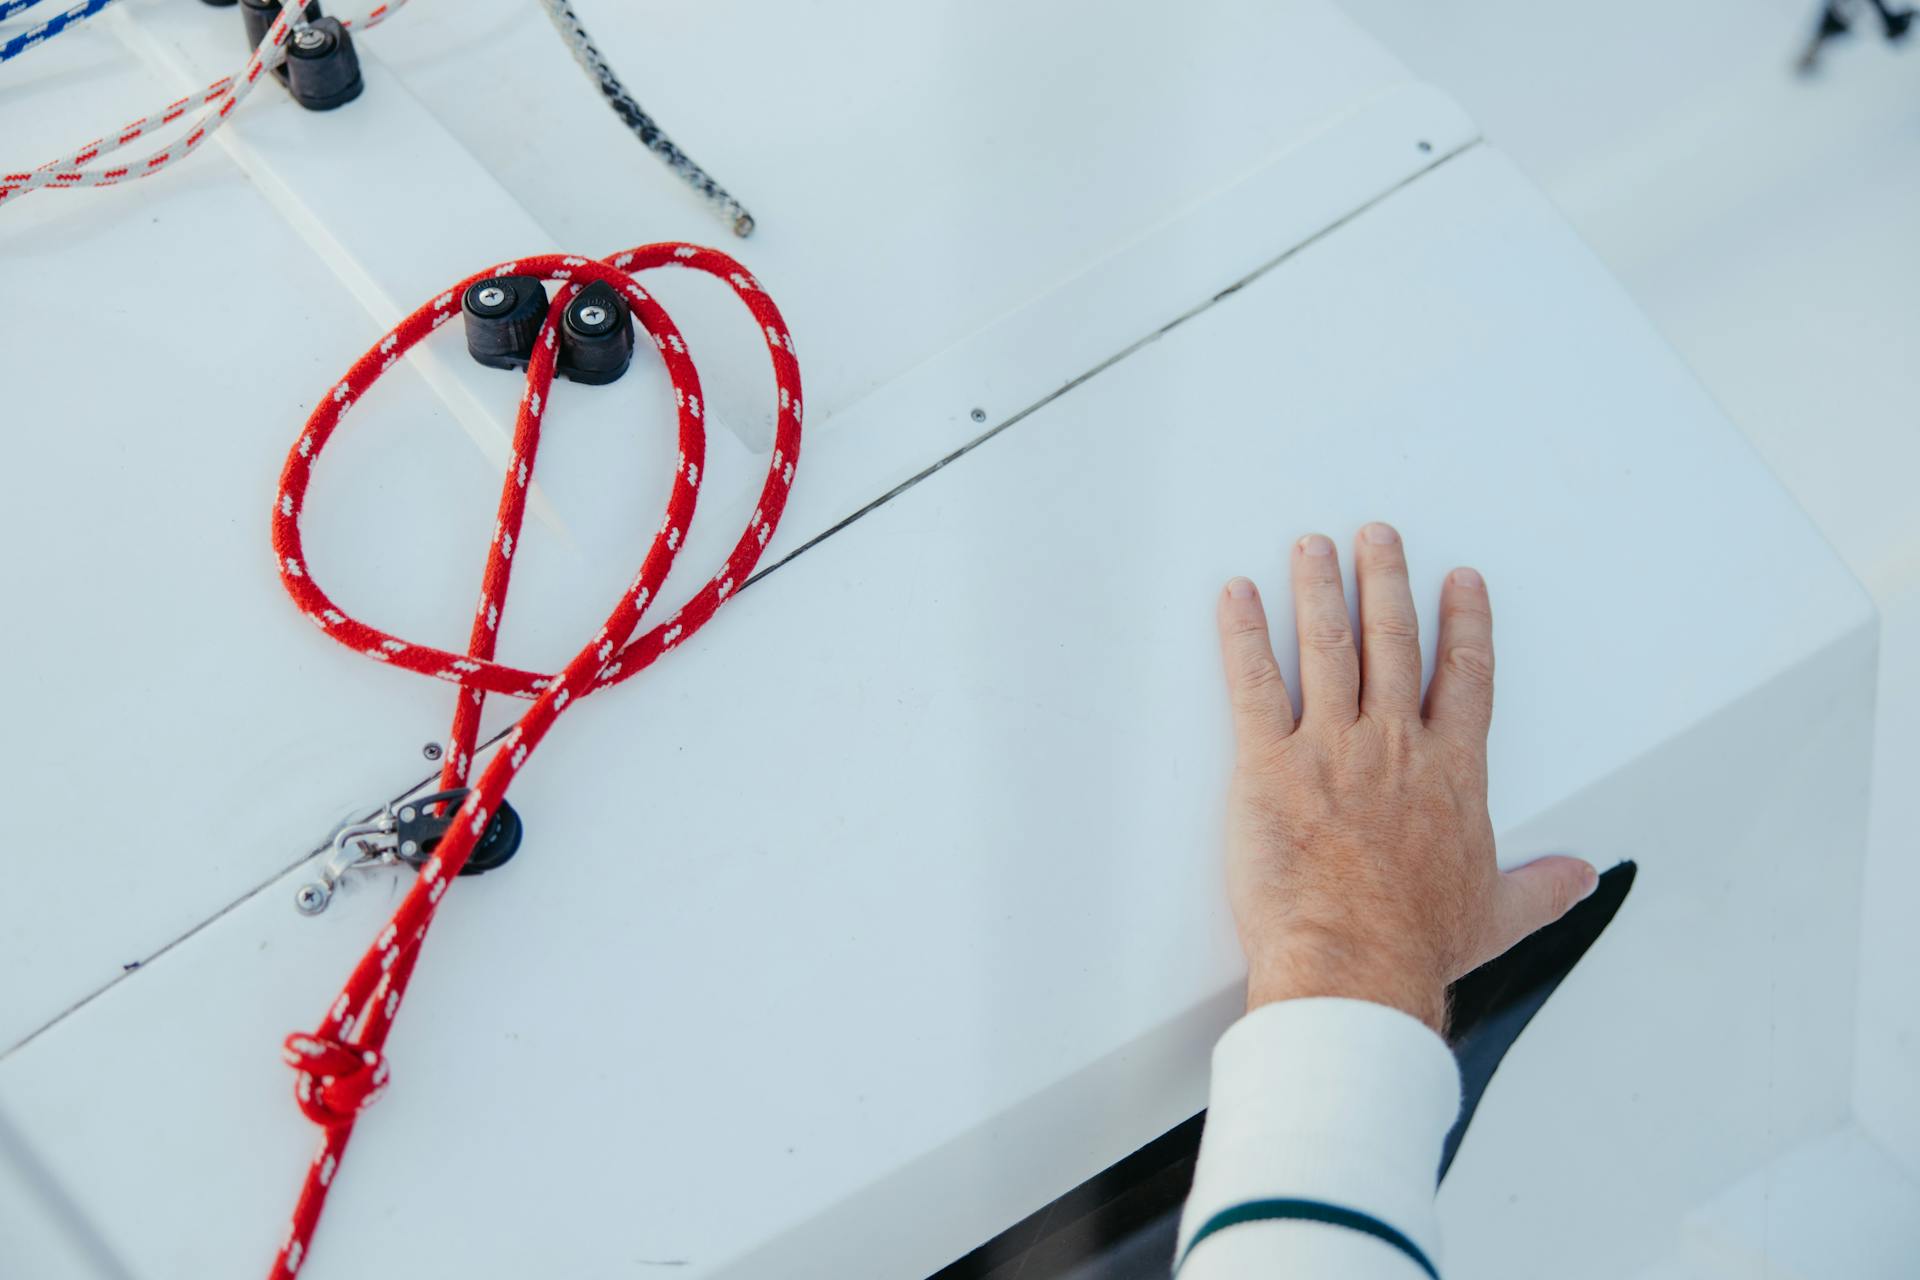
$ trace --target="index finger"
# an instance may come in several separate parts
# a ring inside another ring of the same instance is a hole
[[[1437,660],[1427,697],[1426,718],[1429,726],[1458,743],[1484,748],[1492,714],[1494,662],[1492,620],[1488,594],[1482,577],[1471,568],[1458,568],[1449,574],[1442,588]]]
[[[1290,734],[1294,727],[1290,695],[1272,649],[1265,609],[1255,585],[1243,576],[1232,579],[1219,598],[1217,613],[1227,685],[1242,763],[1259,758],[1260,753]]]

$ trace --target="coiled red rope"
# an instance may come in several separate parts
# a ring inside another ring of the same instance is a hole
[[[297,1104],[323,1133],[270,1275],[283,1278],[299,1271],[359,1112],[377,1096],[389,1078],[383,1048],[425,936],[450,882],[465,863],[511,782],[563,710],[587,693],[632,677],[700,628],[748,577],[781,518],[799,451],[802,406],[798,365],[786,326],[773,302],[739,263],[714,249],[656,243],[598,261],[547,254],[481,271],[413,312],[356,363],[313,412],[286,462],[272,520],[272,540],[283,584],[294,601],[332,638],[381,661],[461,686],[441,779],[443,790],[467,785],[484,700],[489,693],[530,699],[532,703],[481,770],[441,841],[315,1031],[287,1036],[283,1056],[297,1071]],[[345,615],[315,582],[304,556],[299,528],[314,464],[346,412],[398,358],[456,314],[466,288],[479,279],[520,273],[560,282],[529,363],[476,614],[465,654],[404,641]],[[680,453],[663,521],[633,582],[596,636],[557,674],[544,676],[492,660],[557,356],[557,326],[567,302],[585,285],[599,280],[619,290],[659,350],[675,389]],[[633,634],[666,579],[693,516],[704,458],[703,402],[696,369],[672,320],[632,277],[634,272],[668,265],[700,270],[726,281],[757,320],[771,355],[778,396],[774,450],[756,511],[721,569],[672,614],[635,638]]]

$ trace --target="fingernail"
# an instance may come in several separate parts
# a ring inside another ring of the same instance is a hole
[[[1576,901],[1584,901],[1594,893],[1598,886],[1599,876],[1597,870],[1591,866],[1585,868],[1583,880],[1583,887]]]
[[[1451,577],[1456,586],[1471,589],[1478,589],[1484,584],[1481,575],[1472,568],[1462,567],[1452,571]]]
[[[1362,535],[1368,543],[1385,545],[1396,543],[1400,539],[1396,530],[1386,523],[1374,522],[1363,527]]]
[[[1251,600],[1255,593],[1254,584],[1248,579],[1244,577],[1233,577],[1226,586],[1228,596],[1236,600]]]
[[[1329,556],[1333,554],[1333,545],[1330,539],[1323,535],[1317,534],[1311,534],[1301,539],[1299,545],[1302,552],[1310,556]]]

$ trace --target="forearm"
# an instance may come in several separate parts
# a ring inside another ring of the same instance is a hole
[[[1439,1259],[1433,1194],[1442,1142],[1458,1111],[1460,1081],[1451,1055],[1436,1033],[1395,1009],[1355,1000],[1308,997],[1259,1007],[1226,1033],[1215,1050],[1210,1112],[1180,1237],[1181,1280],[1265,1280],[1278,1274],[1305,1280],[1420,1280]]]
[[[1266,611],[1251,581],[1235,577],[1220,594],[1216,610],[1236,744],[1227,806],[1227,892],[1249,968],[1249,1012],[1216,1046],[1211,1109],[1180,1240],[1185,1280],[1410,1280],[1437,1276],[1434,1194],[1442,1145],[1459,1109],[1459,1073],[1441,1037],[1448,985],[1561,915],[1597,884],[1595,868],[1573,857],[1548,857],[1502,872],[1487,804],[1487,735],[1493,708],[1493,621],[1485,581],[1471,569],[1452,570],[1441,587],[1436,667],[1426,683],[1408,566],[1397,531],[1375,522],[1355,540],[1358,636],[1332,541],[1315,533],[1296,542],[1290,555],[1302,699],[1297,712],[1273,648]]]

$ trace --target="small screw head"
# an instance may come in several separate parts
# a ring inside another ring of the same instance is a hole
[[[970,416],[973,422],[978,423],[984,423],[987,418],[987,414],[984,408],[975,407],[971,412]]]
[[[476,301],[481,305],[487,307],[493,307],[501,305],[506,299],[506,292],[500,286],[488,286],[478,291],[476,295]],[[437,757],[438,750],[435,746],[435,758]]]
[[[588,327],[596,327],[606,322],[609,314],[606,308],[598,305],[590,305],[582,308],[577,314],[579,323]]]
[[[436,742],[427,742],[422,749],[422,754],[428,761],[436,761],[442,758],[443,752],[442,746]]]
[[[415,820],[417,813],[417,809],[413,806],[409,805],[404,807],[400,810],[398,815],[401,821],[410,823]]]
[[[324,884],[313,882],[301,886],[296,893],[296,906],[303,914],[314,915],[324,910],[330,899],[330,892]]]
[[[295,47],[301,50],[310,52],[324,47],[330,43],[330,38],[325,32],[309,26],[302,28],[295,33],[292,39]]]
[[[416,841],[411,840],[407,840],[402,842],[399,848],[399,853],[404,857],[411,857],[419,852],[419,847]]]

